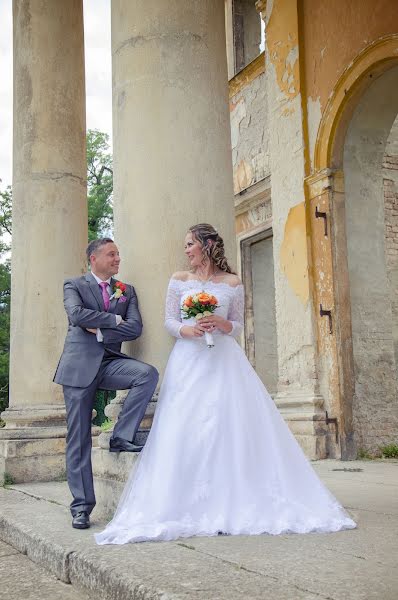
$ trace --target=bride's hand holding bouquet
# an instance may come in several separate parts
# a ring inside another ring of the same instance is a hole
[[[206,342],[209,348],[214,346],[214,341],[211,333],[222,321],[226,321],[222,317],[213,314],[218,305],[218,301],[216,297],[203,291],[203,292],[189,296],[184,301],[182,307],[182,318],[185,319],[195,318],[197,322],[195,326],[184,326],[181,330],[182,337],[200,337],[204,334],[206,338]]]

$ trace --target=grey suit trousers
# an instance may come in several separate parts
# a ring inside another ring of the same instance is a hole
[[[158,374],[156,369],[150,365],[134,359],[116,357],[106,351],[100,368],[93,382],[86,388],[73,387],[64,385],[63,388],[66,407],[68,432],[67,437],[66,462],[68,483],[73,497],[71,505],[72,516],[81,511],[91,512],[95,505],[91,458],[92,441],[91,436],[91,427],[92,413],[97,389],[114,390],[130,389],[113,432],[113,436],[132,441],[143,417],[147,406],[155,390],[158,380]]]

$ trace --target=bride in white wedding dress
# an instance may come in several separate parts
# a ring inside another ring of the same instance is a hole
[[[153,425],[145,446],[128,480],[113,519],[102,532],[95,536],[98,544],[120,544],[150,540],[170,540],[182,537],[228,534],[264,534],[330,532],[357,527],[355,523],[321,482],[279,413],[274,403],[235,339],[241,332],[243,324],[244,290],[238,277],[232,274],[224,254],[223,240],[211,225],[201,224],[189,229],[185,242],[185,250],[193,271],[173,274],[169,284],[166,303],[166,330],[177,339],[166,368]],[[212,294],[218,299],[218,307],[213,314],[200,320],[182,320],[182,302],[189,296],[204,291]],[[214,336],[214,348],[208,348],[204,334],[206,330]]]

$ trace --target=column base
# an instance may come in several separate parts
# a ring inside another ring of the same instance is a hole
[[[106,431],[101,433],[99,437],[99,446],[104,449],[108,449],[110,439],[113,433],[114,425],[116,424],[118,416],[122,408],[124,400],[128,392],[126,391],[119,391],[114,399],[105,407],[105,414],[109,419],[113,421],[113,425]],[[157,404],[158,392],[155,392],[152,399],[147,406],[144,417],[141,422],[138,430],[133,441],[138,445],[144,445],[149,434]]]
[[[0,415],[7,425],[0,429],[0,485],[4,483],[26,483],[34,481],[66,480],[65,454],[67,429],[65,407],[61,405],[43,405],[29,409],[24,407],[9,408]],[[93,427],[93,445],[97,445],[98,435],[101,429]]]
[[[24,483],[34,481],[48,481],[56,479],[65,479],[66,414],[64,405],[40,405],[32,408],[22,406],[10,407],[1,414],[2,419],[6,422],[6,426],[0,430],[0,484],[4,482]]]
[[[22,483],[34,481],[48,481],[66,478],[65,461],[66,428],[53,428],[8,429],[4,428],[0,430],[0,483]]]
[[[326,415],[324,407],[324,400],[322,396],[305,392],[292,390],[278,393],[275,398],[275,402],[281,414],[306,455],[309,459],[314,460],[323,459],[328,456],[328,429],[326,425]]]

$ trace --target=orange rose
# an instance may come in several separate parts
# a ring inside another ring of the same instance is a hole
[[[211,296],[210,300],[210,304],[213,306],[215,306],[217,303],[217,299],[213,296]]]
[[[184,305],[190,308],[193,307],[192,297],[190,296],[186,298],[184,302]]]
[[[201,293],[199,294],[198,295],[198,300],[202,305],[210,304],[211,298],[211,297],[209,294],[205,293]]]

